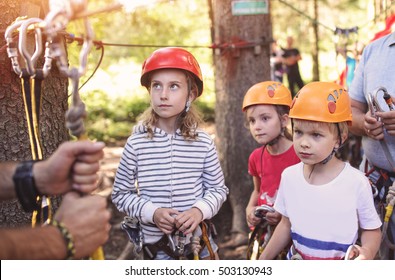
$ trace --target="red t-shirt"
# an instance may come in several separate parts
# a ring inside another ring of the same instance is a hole
[[[275,201],[281,177],[281,174],[284,169],[290,166],[300,162],[300,160],[297,156],[293,146],[293,144],[287,151],[281,154],[277,155],[271,155],[268,150],[263,147],[258,148],[254,150],[251,154],[249,158],[248,171],[250,175],[261,178],[261,182],[258,201],[258,206],[265,204],[273,207]]]

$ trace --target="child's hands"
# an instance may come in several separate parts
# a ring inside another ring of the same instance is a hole
[[[372,252],[366,248],[358,245],[353,245],[358,249],[359,255],[354,259],[357,260],[373,260],[374,258],[374,256],[372,256]]]
[[[176,227],[186,235],[193,232],[195,229],[203,219],[203,214],[198,208],[194,207],[182,213],[181,213],[175,217],[175,223]]]
[[[158,208],[154,213],[153,219],[154,223],[158,226],[159,229],[166,234],[170,234],[174,231],[175,227],[175,218],[173,218],[179,214],[179,212],[178,211],[170,208]]]
[[[255,216],[255,210],[257,207],[255,206],[253,207],[251,207],[247,208],[246,213],[247,211],[247,222],[249,227],[258,225],[261,221],[261,218]]]
[[[280,221],[282,216],[279,212],[275,211],[277,212],[267,212],[266,217],[265,215],[266,219],[270,225],[277,225]]]

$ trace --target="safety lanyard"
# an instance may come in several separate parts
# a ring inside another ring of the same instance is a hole
[[[21,89],[24,108],[28,130],[29,139],[32,157],[33,160],[43,160],[43,155],[39,129],[41,105],[41,90],[43,81],[49,70],[45,72],[41,69],[35,69],[36,62],[42,52],[42,38],[40,28],[34,27],[36,42],[36,48],[32,57],[28,52],[26,46],[26,40],[28,28],[43,20],[39,19],[24,19],[20,18],[7,28],[5,35],[7,43],[7,52],[12,62],[14,72],[21,78]],[[41,224],[45,224],[49,223],[52,217],[50,199],[45,196],[41,196],[37,198],[37,204],[42,206],[38,210],[34,211],[32,217],[32,227],[36,226],[38,218]],[[21,69],[18,59],[19,52],[21,54],[26,64],[26,68]],[[15,37],[12,33],[19,27],[19,45],[14,41]],[[47,61],[46,65],[51,64]]]

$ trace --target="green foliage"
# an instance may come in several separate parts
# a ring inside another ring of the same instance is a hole
[[[214,77],[211,45],[211,23],[209,17],[208,0],[162,0],[152,4],[148,2],[130,12],[118,11],[102,13],[89,17],[97,40],[105,43],[103,60],[97,72],[83,90],[87,91],[83,97],[88,107],[88,116],[87,127],[91,136],[106,141],[114,141],[128,136],[137,117],[148,105],[148,94],[142,94],[138,84],[141,66],[146,57],[154,50],[162,46],[183,46],[195,55],[202,69],[204,80],[204,93],[196,102],[206,121],[214,121],[215,96]],[[311,81],[312,63],[311,56],[314,43],[313,26],[316,22],[319,26],[320,76],[322,80],[332,80],[337,78],[339,65],[336,65],[336,59],[334,27],[348,28],[359,26],[359,41],[366,42],[374,33],[365,14],[369,4],[363,0],[317,0],[318,8],[318,18],[314,22],[314,1],[286,0],[269,1],[273,28],[273,37],[277,39],[281,46],[285,46],[285,38],[291,34],[295,39],[295,46],[300,49],[303,58],[300,63],[301,71],[305,82]],[[88,73],[81,78],[81,84],[88,79],[100,61],[101,51],[92,48],[88,58]],[[76,42],[68,44],[70,66],[77,66],[81,47]],[[81,19],[69,23],[67,31],[81,37],[84,29]],[[112,5],[115,0],[90,0],[90,11]],[[101,78],[106,76],[108,80]]]
[[[109,95],[101,91],[92,91],[82,97],[86,105],[88,113],[88,117],[86,123],[88,134],[90,137],[110,143],[127,138],[130,134],[133,126],[136,122],[137,117],[149,106],[148,96],[142,97],[135,96],[129,97],[125,97],[119,96],[114,98],[110,98]]]

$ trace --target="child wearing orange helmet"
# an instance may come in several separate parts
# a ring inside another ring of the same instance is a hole
[[[381,236],[380,228],[381,222],[374,207],[372,191],[368,179],[358,170],[334,156],[336,151],[343,145],[348,136],[348,126],[352,120],[350,101],[347,91],[335,83],[323,82],[312,82],[303,87],[297,94],[293,100],[290,111],[290,117],[293,123],[293,141],[296,152],[302,162],[284,170],[281,179],[279,191],[274,208],[283,215],[260,259],[271,259],[291,241],[293,244],[287,255],[288,259],[317,259],[332,260],[355,257],[359,259],[374,259],[379,248]],[[360,231],[360,245],[355,245]],[[352,254],[348,255],[350,247],[354,249]]]
[[[271,81],[265,81],[253,85],[246,93],[243,101],[243,105],[242,109],[245,114],[251,134],[257,142],[262,146],[254,150],[249,157],[248,170],[249,174],[253,177],[254,188],[251,194],[249,202],[246,208],[246,216],[248,224],[251,228],[256,227],[252,234],[252,238],[255,238],[255,233],[259,228],[264,219],[271,225],[275,225],[281,220],[281,216],[278,212],[263,211],[262,216],[255,212],[260,209],[262,205],[273,206],[275,201],[282,171],[288,166],[296,164],[300,161],[295,152],[292,142],[292,136],[287,129],[289,121],[288,112],[292,100],[290,91],[284,85],[279,82]],[[252,244],[250,239],[249,248]],[[270,235],[265,235],[267,239]]]
[[[112,196],[113,203],[128,216],[138,220],[142,230],[144,259],[177,259],[199,253],[200,258],[218,258],[217,252],[218,248],[209,233],[210,242],[192,247],[192,237],[200,237],[205,230],[199,226],[203,220],[209,219],[216,215],[227,196],[228,190],[224,183],[224,178],[213,141],[209,135],[199,128],[200,118],[192,103],[203,92],[203,81],[199,64],[191,53],[181,48],[169,47],[156,50],[145,61],[142,67],[141,84],[146,87],[150,95],[151,105],[141,117],[141,122],[134,127],[132,135],[127,140],[115,178]],[[197,246],[202,250],[196,251]]]

